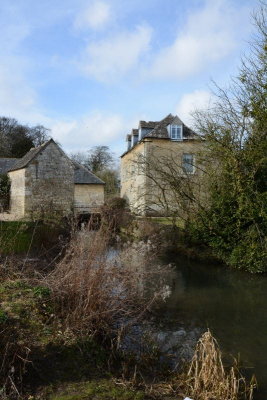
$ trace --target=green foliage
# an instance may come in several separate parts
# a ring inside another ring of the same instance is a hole
[[[3,323],[7,322],[8,318],[8,316],[6,312],[2,310],[0,310],[0,324],[5,324]]]
[[[9,178],[7,174],[0,174],[0,206],[1,204],[4,209],[7,209],[9,205],[10,189],[11,183]]]
[[[46,298],[50,296],[51,294],[51,290],[49,288],[41,286],[36,286],[33,290],[34,296],[38,297],[39,298]]]
[[[110,380],[104,379],[99,380],[93,380],[89,382],[72,384],[68,385],[62,392],[51,396],[49,400],[80,400],[84,399],[105,400],[114,400],[118,399],[125,400],[140,400],[144,399],[144,394],[140,391],[135,391],[122,386],[117,385]]]
[[[13,253],[17,254],[22,253],[26,253],[29,249],[31,245],[32,239],[32,233],[34,229],[33,224],[27,222],[8,221],[4,221],[6,222],[0,221],[0,254],[9,254]]]
[[[266,67],[267,51],[266,43],[267,31],[266,17],[267,9],[264,5],[256,17],[259,33],[259,37],[253,47],[253,59],[244,59],[238,79],[234,80],[230,89],[226,91],[217,87],[217,98],[212,109],[205,113],[198,112],[196,116],[199,130],[205,134],[207,142],[206,175],[206,188],[209,194],[209,201],[201,207],[193,228],[196,234],[214,249],[215,254],[228,264],[234,267],[247,270],[253,273],[266,271],[267,267],[267,171],[267,109],[266,105],[267,93],[267,71]]]
[[[48,138],[48,130],[42,126],[38,125],[34,127],[30,127],[26,125],[19,124],[17,120],[13,118],[0,117],[0,157],[11,157],[20,158],[24,156],[32,147],[37,146],[45,142]]]
[[[108,168],[101,171],[97,172],[97,176],[102,180],[105,182],[105,189],[104,187],[105,193],[105,198],[109,198],[113,196],[119,196],[119,185],[118,172],[116,169]]]
[[[69,155],[74,161],[78,162],[86,167],[95,174],[102,180],[105,182],[105,197],[108,198],[119,195],[119,173],[115,165],[114,154],[110,150],[108,146],[94,146],[86,152],[81,152],[74,154]]]
[[[129,214],[126,210],[126,200],[122,198],[118,197],[113,197],[108,199],[106,203],[102,206],[101,210],[102,226],[104,227],[112,233],[116,234],[120,232],[121,228],[125,228],[130,222],[131,218]]]

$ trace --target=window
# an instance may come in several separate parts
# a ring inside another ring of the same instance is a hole
[[[182,140],[182,126],[180,125],[172,125],[171,128],[171,139],[174,140]]]
[[[182,167],[184,172],[188,174],[193,174],[194,172],[194,158],[193,154],[183,154],[182,159]]]

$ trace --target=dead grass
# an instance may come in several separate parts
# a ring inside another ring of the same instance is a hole
[[[188,372],[184,377],[184,388],[186,395],[195,400],[237,400],[241,399],[252,400],[253,396],[253,391],[256,386],[256,382],[254,377],[252,378],[251,383],[247,384],[245,379],[241,374],[236,364],[227,371],[223,365],[222,359],[222,355],[217,342],[211,334],[210,331],[206,331],[199,340],[196,347],[195,353],[191,362]]]
[[[150,290],[149,295],[146,289],[149,281],[151,287],[151,276],[159,273],[159,270],[146,270],[144,263],[136,262],[135,254],[142,255],[148,261],[151,250],[148,245],[143,244],[137,249],[130,244],[119,254],[115,252],[110,252],[109,245],[109,236],[105,231],[94,232],[87,230],[75,234],[65,256],[58,264],[55,269],[45,280],[45,285],[51,288],[59,317],[64,323],[64,329],[83,336],[88,334],[119,337],[129,324],[141,317],[144,313],[161,294],[159,290]]]

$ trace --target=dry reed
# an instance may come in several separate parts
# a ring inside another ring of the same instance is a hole
[[[202,335],[197,344],[196,349],[187,374],[184,378],[185,391],[186,395],[195,400],[236,400],[243,399],[252,400],[253,396],[253,391],[256,386],[256,379],[253,377],[250,384],[247,384],[245,379],[236,366],[230,368],[229,372],[227,372],[222,363],[222,355],[217,342],[213,337],[209,330]]]

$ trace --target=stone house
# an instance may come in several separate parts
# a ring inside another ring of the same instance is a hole
[[[0,159],[0,173],[7,173],[11,181],[10,200],[10,208],[9,212],[13,219],[19,219],[42,215],[45,213],[55,213],[59,215],[68,215],[73,212],[77,214],[96,212],[104,202],[104,182],[94,175],[85,167],[80,164],[69,159],[60,147],[52,139],[38,147],[31,149],[25,156],[20,159]]]
[[[178,205],[175,196],[178,190],[171,190],[171,187],[178,183],[185,186],[185,182],[195,182],[201,173],[197,167],[199,154],[203,149],[204,141],[180,120],[178,116],[174,116],[170,114],[160,121],[140,121],[137,129],[133,129],[131,133],[126,137],[127,145],[127,150],[121,155],[121,196],[126,199],[131,210],[138,215],[170,215],[172,210],[172,204]]]

